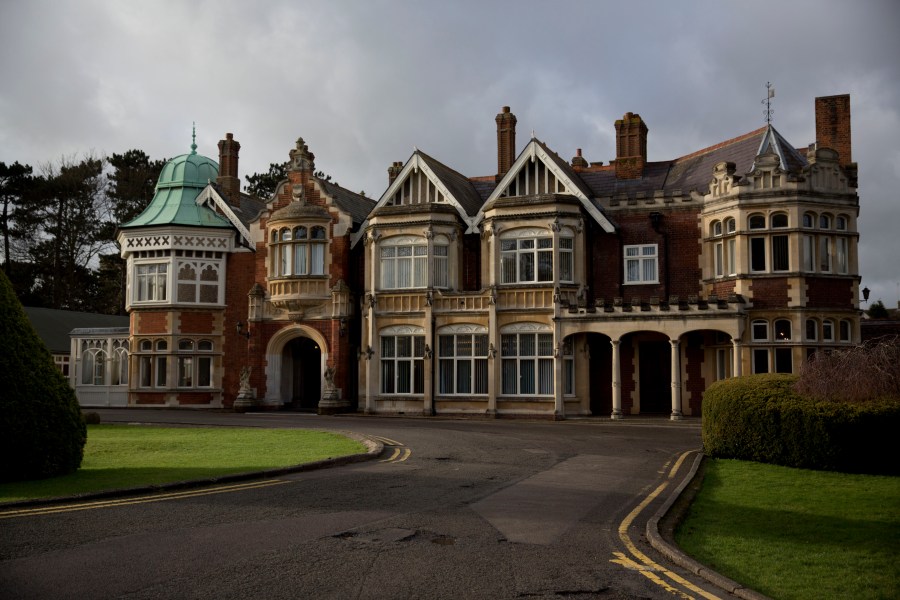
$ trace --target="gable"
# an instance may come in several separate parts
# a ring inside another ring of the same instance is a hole
[[[214,186],[210,184],[197,196],[196,203],[201,206],[204,206],[214,211],[218,209],[235,229],[240,233],[246,247],[253,249],[255,247],[251,239],[250,233],[247,228],[234,212],[229,204],[219,195]]]
[[[478,224],[484,217],[485,210],[489,209],[495,201],[501,198],[548,195],[565,195],[572,196],[579,200],[582,206],[607,233],[615,232],[615,228],[598,207],[591,201],[589,189],[568,166],[537,139],[532,139],[493,191],[476,217],[474,225]]]

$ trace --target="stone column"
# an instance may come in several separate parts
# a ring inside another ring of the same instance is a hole
[[[732,377],[740,377],[742,374],[742,343],[738,340],[732,338],[733,352],[733,370]]]
[[[612,350],[612,400],[613,408],[610,419],[617,420],[623,419],[621,391],[620,368],[620,340],[611,340]]]
[[[679,340],[670,340],[671,348],[671,362],[672,412],[670,418],[672,420],[679,420],[683,419],[681,404],[682,399],[681,390],[680,344]]]

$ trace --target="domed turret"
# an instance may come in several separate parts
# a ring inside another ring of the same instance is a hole
[[[165,225],[180,225],[206,227],[227,227],[231,226],[228,220],[209,208],[197,204],[196,200],[201,191],[209,184],[215,182],[218,175],[219,165],[214,160],[196,153],[196,143],[193,142],[190,153],[177,156],[167,162],[160,173],[153,198],[148,206],[138,217],[127,223],[120,225],[120,228],[132,228]]]

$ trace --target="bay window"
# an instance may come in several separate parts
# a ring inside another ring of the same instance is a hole
[[[442,328],[438,336],[439,374],[439,393],[448,395],[459,394],[488,394],[488,355],[489,347],[487,329],[480,326],[471,326],[459,325]]]
[[[507,395],[552,395],[554,391],[554,379],[553,336],[548,327],[536,325],[524,324],[504,329],[501,336],[502,378],[502,394]]]
[[[275,277],[300,276],[320,276],[325,274],[325,265],[327,238],[326,228],[322,226],[308,226],[300,225],[292,228],[286,227],[272,231],[269,250],[271,254],[270,273]]]
[[[424,394],[424,363],[425,347],[424,329],[420,327],[400,327],[388,327],[381,332],[381,394]]]
[[[152,263],[150,264],[139,264],[135,266],[135,293],[134,300],[142,302],[147,301],[163,301],[167,300],[167,289],[168,263]]]

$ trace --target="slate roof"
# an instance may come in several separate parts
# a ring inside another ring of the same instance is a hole
[[[92,328],[90,329],[102,328],[107,329],[111,328],[127,334],[129,325],[129,317],[34,307],[24,307],[26,315],[37,333],[52,354],[70,354],[70,339],[69,334],[75,329]]]
[[[351,215],[354,224],[361,224],[372,210],[375,207],[376,201],[346,189],[338,185],[320,178],[319,177],[318,182],[339,208]]]
[[[453,196],[460,204],[469,217],[477,214],[484,200],[471,181],[463,175],[423,152],[418,150],[415,151],[447,188]]]

